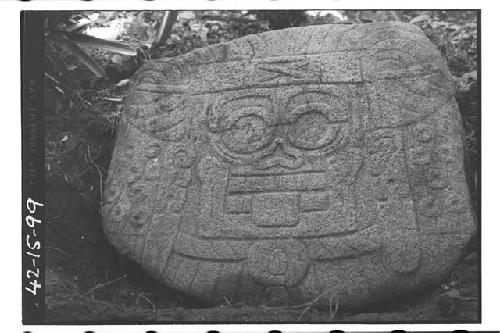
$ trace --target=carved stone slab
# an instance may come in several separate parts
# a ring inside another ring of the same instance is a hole
[[[399,23],[376,23],[361,25],[326,25],[267,32],[200,49],[176,58],[167,58],[148,63],[139,71],[128,95],[107,180],[103,210],[105,234],[119,251],[142,264],[151,275],[171,287],[216,303],[224,298],[255,304],[290,304],[307,301],[323,295],[347,306],[375,302],[439,282],[455,265],[475,228],[463,166],[462,129],[450,74],[437,49],[416,26]]]

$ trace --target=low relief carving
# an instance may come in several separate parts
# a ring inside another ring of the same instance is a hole
[[[298,284],[307,272],[309,265],[309,260],[307,250],[304,244],[297,240],[266,240],[257,242],[249,249],[248,264],[250,274],[260,282],[266,285],[280,285],[289,287]]]
[[[178,144],[171,150],[171,154],[169,162],[171,163],[173,169],[170,188],[170,193],[167,194],[167,198],[170,202],[170,211],[173,213],[180,213],[187,199],[187,189],[192,180],[192,172],[191,168],[195,161],[196,155],[194,146],[187,144]]]
[[[257,65],[258,73],[258,77],[257,82],[262,83],[275,83],[282,77],[299,79],[310,78],[319,78],[318,73],[314,73],[314,69],[310,67],[310,62],[306,59],[289,59],[283,58],[281,59],[274,59],[270,61],[261,62]]]
[[[428,217],[436,217],[442,214],[442,208],[438,199],[430,195],[423,198],[420,203],[420,210],[422,214]]]
[[[134,135],[123,136],[117,143],[105,200],[104,223],[109,225],[123,220],[167,250],[155,252],[147,243],[147,255],[132,254],[167,285],[212,301],[227,297],[234,297],[246,302],[276,301],[280,304],[311,300],[326,293],[351,306],[376,300],[369,298],[389,287],[393,294],[415,289],[412,280],[422,286],[435,280],[436,274],[446,274],[454,262],[451,252],[459,251],[464,242],[451,248],[440,243],[439,232],[445,229],[443,218],[469,213],[467,193],[457,183],[465,184],[459,149],[459,125],[442,126],[455,119],[456,105],[433,86],[448,88],[450,84],[438,53],[419,31],[400,23],[373,24],[373,34],[368,26],[328,27],[329,43],[324,45],[314,38],[314,27],[266,33],[266,40],[254,37],[194,52],[187,57],[190,66],[182,66],[182,58],[160,62],[145,69],[138,76],[139,85],[131,90],[126,113]],[[113,228],[112,242],[116,245],[125,229]],[[119,248],[136,251],[136,244],[120,244]],[[165,255],[156,261],[150,257],[155,253]],[[443,256],[439,266],[435,266],[435,256]],[[295,47],[276,49],[284,42]],[[169,77],[167,68],[175,68],[175,75]],[[357,45],[365,37],[366,44]],[[426,229],[433,222],[432,232]]]

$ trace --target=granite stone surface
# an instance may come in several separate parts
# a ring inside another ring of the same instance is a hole
[[[168,286],[215,303],[225,299],[253,304],[298,304],[317,298],[338,300],[341,306],[354,306],[384,300],[440,282],[455,265],[476,229],[464,173],[462,130],[451,75],[438,50],[415,25],[387,22],[358,25],[323,25],[266,32],[199,49],[182,56],[151,61],[138,72],[128,94],[107,179],[103,206],[104,228],[108,239],[120,252],[140,263],[148,273]]]

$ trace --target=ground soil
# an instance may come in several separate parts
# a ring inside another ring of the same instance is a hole
[[[478,284],[479,262],[477,239],[468,248],[460,265],[443,281],[442,285],[431,288],[421,294],[374,307],[362,307],[348,310],[336,307],[318,308],[315,303],[289,307],[252,307],[228,302],[212,307],[167,288],[147,277],[138,265],[123,257],[108,244],[102,231],[99,207],[103,183],[113,148],[117,120],[111,117],[103,118],[103,114],[119,114],[121,106],[113,101],[96,102],[91,98],[87,106],[83,107],[73,104],[49,89],[47,93],[46,118],[46,205],[47,209],[46,250],[46,321],[53,323],[198,322],[341,322],[421,322],[430,321],[457,322],[462,321],[471,322],[479,320]]]

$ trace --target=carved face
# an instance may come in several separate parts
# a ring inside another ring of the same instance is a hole
[[[352,228],[350,221],[344,217],[336,194],[331,193],[338,179],[331,176],[336,172],[335,163],[348,143],[349,129],[348,107],[343,97],[347,94],[346,86],[328,90],[319,88],[305,89],[269,89],[250,94],[240,91],[208,111],[206,124],[214,154],[200,161],[199,172],[202,183],[202,206],[210,210],[199,214],[203,216],[214,216],[205,230],[205,236],[230,233],[234,237],[256,236],[277,237],[294,234],[298,236],[317,233],[329,233]],[[273,228],[272,236],[268,228]],[[331,223],[337,219],[340,223]]]

